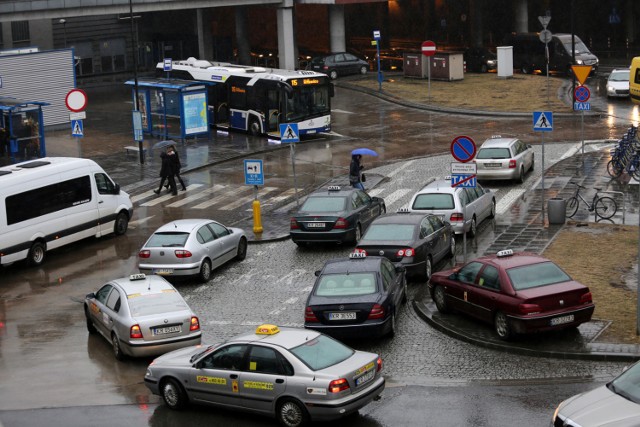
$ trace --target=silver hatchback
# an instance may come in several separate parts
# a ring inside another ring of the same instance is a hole
[[[499,136],[494,136],[483,143],[479,149],[474,160],[477,166],[477,178],[480,180],[516,180],[521,183],[524,182],[526,172],[534,169],[534,154],[532,146],[527,144],[516,138],[503,138]]]
[[[244,260],[247,252],[247,240],[244,230],[237,228],[227,227],[218,222],[208,219],[186,219],[176,220],[162,226],[153,233],[138,253],[140,272],[168,276],[198,276],[202,282],[206,282],[211,278],[212,270],[233,259]]]
[[[126,356],[145,357],[158,355],[187,346],[201,344],[201,333],[199,320],[176,289],[162,277],[152,275],[136,274],[126,278],[114,279],[103,285],[97,292],[88,294],[85,298],[84,307],[87,328],[90,334],[100,333],[111,343],[115,357],[122,361]]]
[[[487,218],[493,218],[495,214],[496,203],[494,194],[488,189],[483,188],[479,183],[475,188],[469,188],[451,187],[451,181],[446,179],[433,181],[425,186],[414,195],[409,204],[409,212],[425,212],[437,215],[443,220],[451,224],[454,233],[459,234],[467,232],[472,236],[476,235],[477,225]]]

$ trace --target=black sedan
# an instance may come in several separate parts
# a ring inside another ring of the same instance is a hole
[[[405,266],[408,275],[423,280],[428,280],[431,276],[433,265],[437,263],[444,258],[455,254],[456,245],[453,231],[450,224],[441,220],[439,216],[431,214],[413,214],[406,210],[400,210],[395,214],[387,214],[376,219],[356,246],[356,251],[368,255],[377,255],[386,257],[396,265]]]
[[[352,253],[348,259],[335,259],[327,261],[322,270],[316,271],[317,278],[306,304],[304,326],[339,338],[356,337],[377,337],[395,334],[397,316],[400,308],[407,300],[407,286],[404,267],[396,267],[387,258],[375,256],[368,257],[360,253]]]
[[[363,233],[375,218],[387,211],[383,199],[369,196],[366,192],[351,187],[343,189],[337,186],[329,186],[328,189],[319,190],[309,195],[290,222],[290,236],[293,242],[299,245],[322,242],[333,243],[345,243],[356,244],[360,239]]]

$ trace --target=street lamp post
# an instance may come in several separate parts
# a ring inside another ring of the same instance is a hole
[[[138,42],[135,36],[134,25],[134,20],[132,4],[132,0],[129,1],[131,28],[132,51],[134,70],[134,94],[135,92],[134,101],[134,108],[136,111],[140,111],[139,104],[139,99],[138,76],[137,70],[138,68],[138,61],[137,57],[138,51]],[[144,160],[143,141],[140,139],[138,142],[140,164],[143,165],[144,164]]]
[[[63,18],[59,20],[59,23],[63,25],[64,44],[65,49],[67,46],[67,42],[66,25],[66,20]]]

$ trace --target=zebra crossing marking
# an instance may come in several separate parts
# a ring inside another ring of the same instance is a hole
[[[254,199],[254,195],[252,195],[240,198],[234,202],[228,204],[220,208],[220,210],[232,210],[252,201]],[[280,188],[274,187],[264,187],[261,191],[266,194],[273,192]]]
[[[171,207],[180,207],[192,202],[208,196],[216,192],[226,188],[226,185],[216,184],[211,187],[206,189],[205,190],[192,195],[190,195],[176,202],[172,203],[167,206]]]
[[[238,188],[230,188],[222,194],[209,200],[199,204],[193,207],[193,209],[204,209],[214,205],[218,203],[226,198],[230,196],[237,197],[245,194],[253,189],[253,188],[249,186]]]

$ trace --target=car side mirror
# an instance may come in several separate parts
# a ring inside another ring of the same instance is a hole
[[[87,300],[88,299],[93,299],[95,298],[95,294],[96,293],[92,292],[86,295]]]
[[[451,280],[456,280],[456,281],[458,280],[458,276],[459,276],[457,272],[452,274],[448,277]]]
[[[320,277],[319,276],[321,272],[321,270],[316,270],[314,273],[316,277]]]
[[[116,183],[115,186],[114,190],[114,194],[120,194],[120,188],[119,184]]]
[[[527,144],[527,148],[530,149],[532,149],[532,145],[531,144]]]

